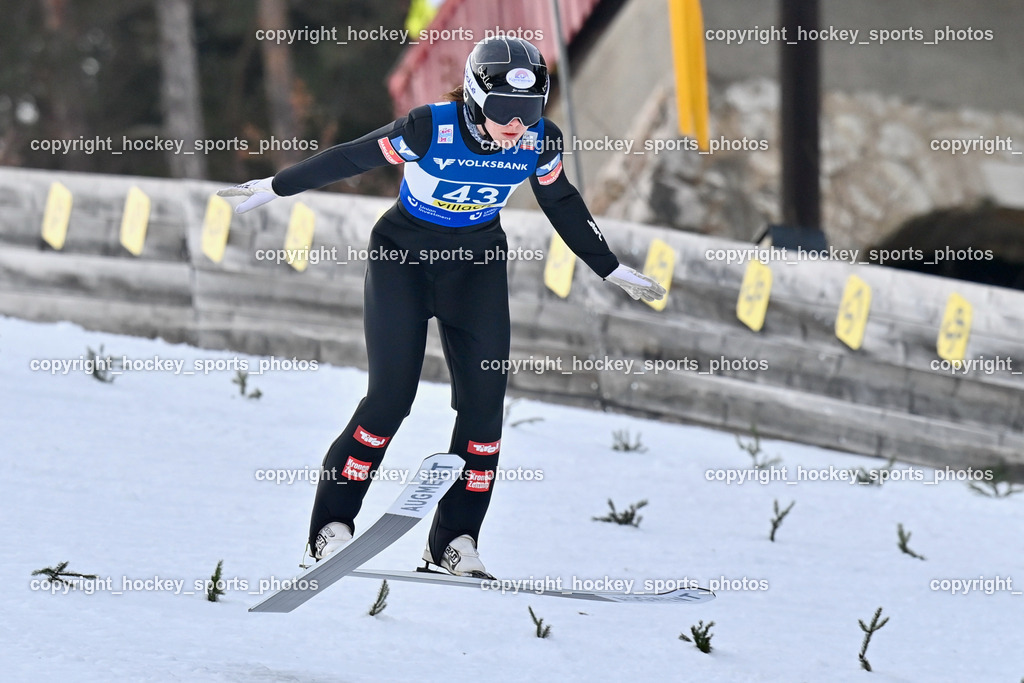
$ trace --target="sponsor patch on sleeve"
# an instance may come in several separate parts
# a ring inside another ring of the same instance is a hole
[[[394,140],[394,144],[397,151],[400,156],[407,161],[415,161],[421,158],[411,150],[406,143],[403,136],[400,136]]]
[[[365,481],[369,478],[369,474],[371,466],[371,462],[362,461],[349,456],[341,473],[343,477],[353,481]]]
[[[489,455],[498,453],[500,449],[500,440],[488,443],[481,443],[470,440],[468,443],[468,452],[472,454]]]
[[[490,489],[491,482],[494,477],[494,471],[486,471],[468,470],[466,474],[467,483],[466,486],[466,491],[485,492]]]
[[[396,152],[389,138],[385,136],[381,138],[377,141],[380,148],[384,156],[389,163],[395,165],[404,163],[404,159]]]
[[[377,436],[369,432],[360,426],[357,426],[353,436],[358,443],[374,448],[381,448],[385,446],[390,439],[390,437]]]
[[[548,163],[537,168],[536,174],[541,185],[548,185],[556,181],[560,175],[562,168],[561,154],[559,153]]]

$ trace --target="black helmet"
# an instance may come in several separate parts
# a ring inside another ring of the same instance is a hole
[[[518,117],[527,128],[540,121],[549,90],[549,79],[545,61],[539,50],[528,41],[515,37],[493,37],[478,43],[467,59],[464,78],[464,99],[470,120],[476,124],[483,124],[486,118],[505,126]]]

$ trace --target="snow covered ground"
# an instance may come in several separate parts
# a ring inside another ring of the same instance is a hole
[[[509,420],[544,419],[505,429],[502,466],[540,471],[543,480],[499,482],[480,547],[488,569],[506,578],[621,579],[694,579],[717,588],[717,600],[699,605],[619,605],[394,583],[383,615],[367,616],[380,582],[348,577],[292,614],[250,614],[261,581],[288,578],[298,572],[315,487],[307,479],[278,484],[257,478],[270,468],[308,477],[365,389],[365,374],[345,368],[270,372],[248,380],[261,399],[241,398],[230,369],[188,376],[169,370],[127,372],[106,385],[79,371],[55,375],[32,368],[32,360],[80,358],[88,345],[131,360],[248,361],[252,372],[260,359],[84,330],[70,324],[45,325],[0,318],[1,579],[0,676],[4,681],[401,681],[405,680],[772,681],[1019,681],[1024,674],[1024,552],[1024,495],[992,499],[972,493],[962,481],[934,484],[933,470],[896,468],[913,479],[877,486],[798,480],[798,468],[877,468],[881,462],[788,443],[764,442],[764,455],[782,458],[786,481],[731,483],[707,479],[749,472],[750,458],[729,434],[527,401],[514,404]],[[446,385],[422,384],[414,409],[390,449],[385,466],[402,471],[446,447],[453,418]],[[63,594],[45,591],[31,572],[67,560],[71,571],[95,573],[100,581]],[[416,565],[428,529],[425,521],[369,566],[408,569]],[[647,498],[639,528],[590,521],[606,512],[609,497],[621,508]],[[398,492],[400,484],[380,481],[371,489],[359,520],[364,530]],[[860,669],[861,627],[880,605],[891,621],[875,635],[866,654],[875,672]],[[195,589],[223,558],[223,579],[235,587],[216,605]],[[710,655],[677,638],[700,620],[714,622]],[[613,430],[641,433],[646,453],[613,451]],[[771,543],[768,539],[774,501],[796,504]],[[908,546],[928,559],[917,560],[897,549],[897,523],[913,534]],[[537,639],[527,606],[553,628],[550,639]],[[955,593],[933,589],[957,580],[985,579]]]

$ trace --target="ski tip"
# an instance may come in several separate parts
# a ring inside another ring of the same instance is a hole
[[[680,588],[675,590],[658,593],[641,593],[607,594],[607,599],[614,602],[646,604],[661,604],[672,603],[695,604],[712,601],[716,598],[715,593],[709,589],[697,588]]]
[[[293,610],[294,606],[285,607],[283,606],[267,606],[264,601],[253,606],[248,609],[248,612],[253,613],[286,613]]]
[[[465,461],[461,456],[450,453],[437,453],[424,459],[412,481],[408,483],[404,491],[387,511],[388,514],[419,519],[431,511],[460,477]]]
[[[424,482],[433,480],[436,476],[456,476],[463,468],[465,461],[460,455],[452,453],[435,453],[425,458],[420,466],[418,476],[418,480]]]
[[[685,589],[681,588],[661,595],[664,599],[679,602],[699,603],[712,601],[717,597],[715,593],[709,589],[700,588],[692,589]]]
[[[426,458],[426,460],[431,461],[434,459],[456,459],[460,461],[462,460],[462,456],[454,453],[446,452],[439,452],[431,455]]]

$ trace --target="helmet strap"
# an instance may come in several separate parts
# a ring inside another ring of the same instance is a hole
[[[468,111],[468,107],[463,104],[463,117],[467,127],[476,141],[486,148],[492,143],[494,142],[483,126],[479,126],[471,121]],[[480,128],[483,128],[483,133],[480,132]]]

